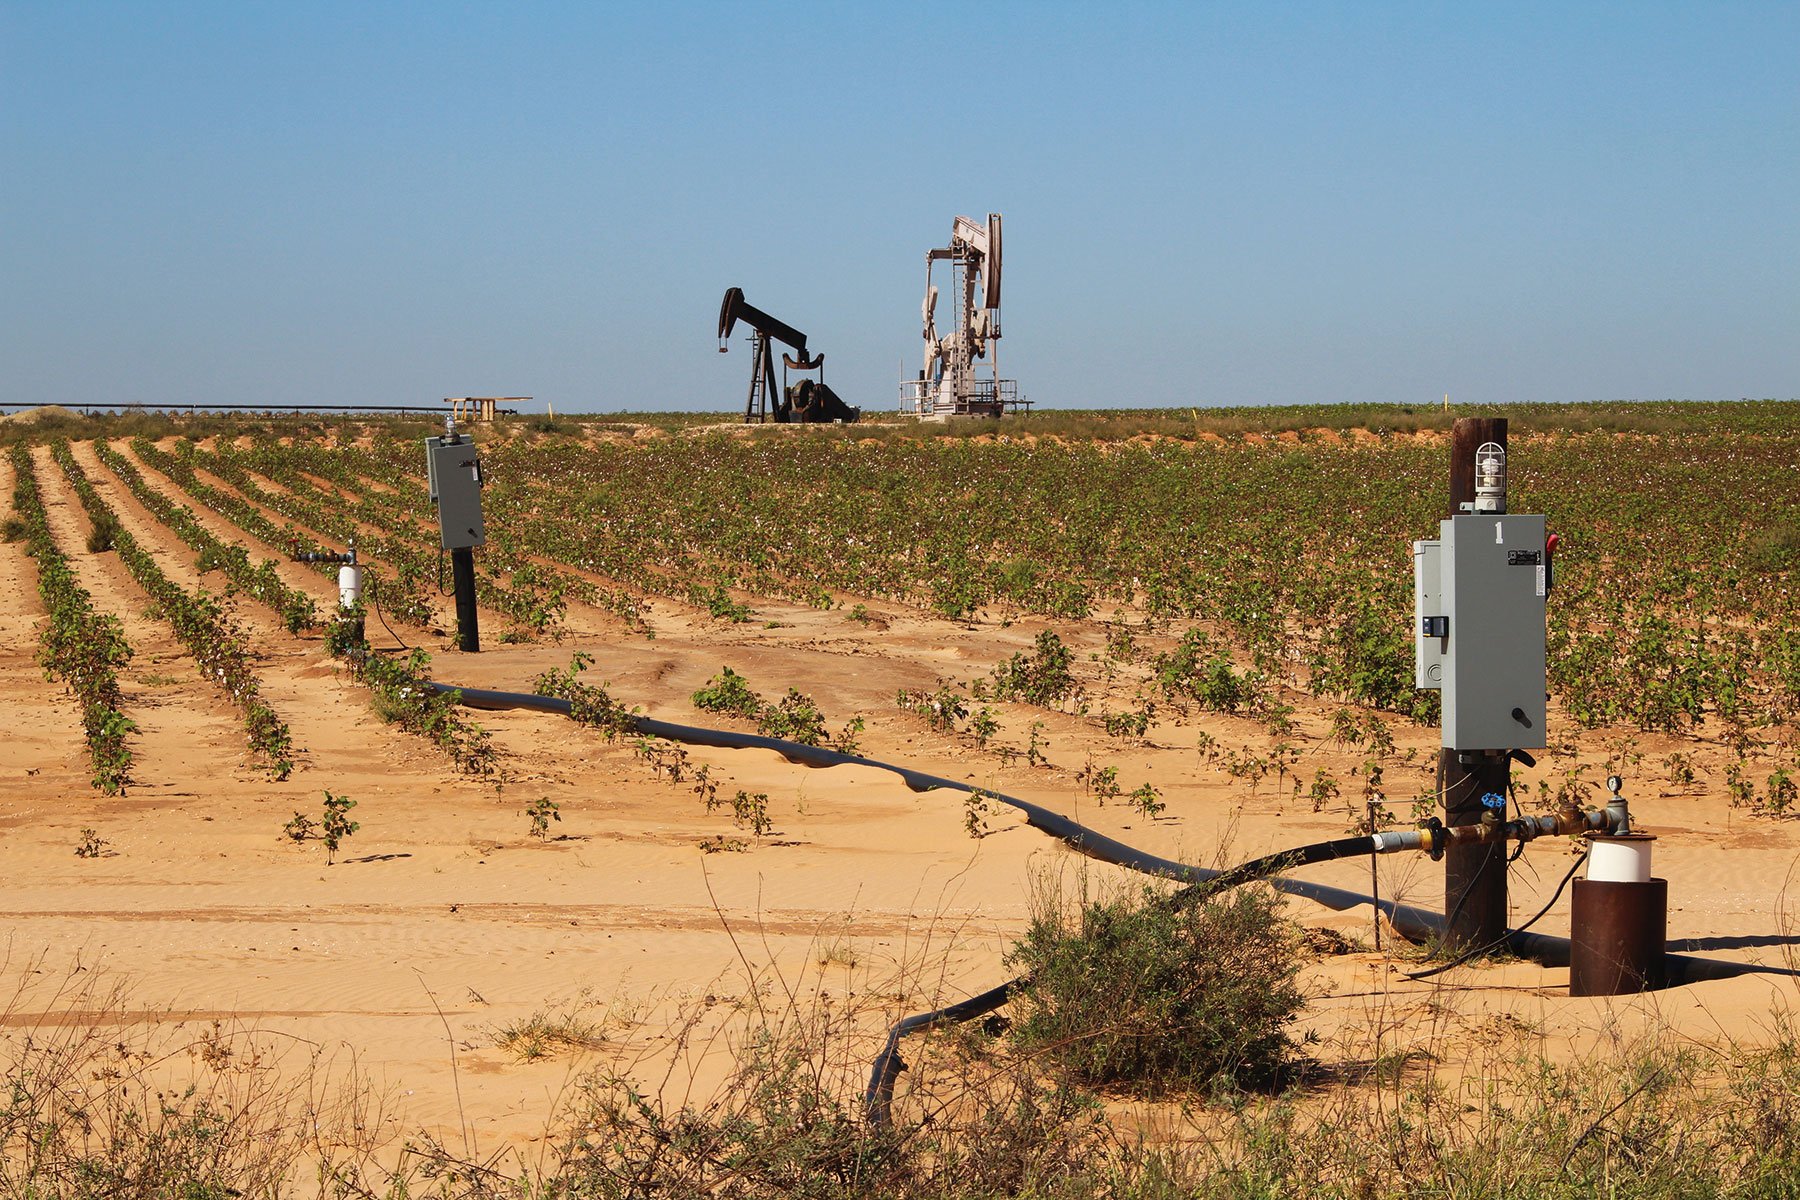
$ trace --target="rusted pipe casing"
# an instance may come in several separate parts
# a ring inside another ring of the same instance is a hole
[[[1650,846],[1654,838],[1643,833],[1594,837],[1588,878],[1575,881],[1572,900],[1572,932],[1570,954],[1570,996],[1621,995],[1656,989],[1666,985],[1665,950],[1667,935],[1667,881],[1649,875]]]

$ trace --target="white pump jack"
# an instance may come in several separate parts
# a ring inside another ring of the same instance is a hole
[[[918,416],[983,415],[996,416],[1018,404],[1016,382],[998,379],[1002,250],[1002,215],[990,212],[985,224],[965,216],[954,217],[951,244],[926,251],[926,288],[922,308],[923,365],[918,379],[902,384],[902,411]],[[953,263],[956,324],[951,332],[940,337],[935,321],[939,290],[932,278],[934,265],[943,259]],[[991,378],[977,377],[976,360],[985,359],[992,365]]]

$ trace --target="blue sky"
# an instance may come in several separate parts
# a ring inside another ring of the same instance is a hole
[[[1409,403],[1800,396],[1800,4],[980,4],[976,5],[85,3],[0,1],[0,401],[430,403],[452,394],[530,394],[570,410],[730,409],[743,404],[748,352],[717,355],[713,324],[726,286],[806,331],[849,403],[891,409],[900,368],[916,372],[925,249],[947,242],[953,215],[1006,214],[1003,367],[1036,402],[1065,407],[1360,401]]]

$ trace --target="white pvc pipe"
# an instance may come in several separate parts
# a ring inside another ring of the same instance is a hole
[[[340,591],[340,606],[346,610],[351,609],[360,599],[362,583],[360,566],[354,563],[342,565],[338,574],[338,580]]]
[[[1596,882],[1647,882],[1651,877],[1651,849],[1655,839],[1652,835],[1631,834],[1616,836],[1594,836],[1589,839],[1590,855],[1587,866],[1587,879]]]

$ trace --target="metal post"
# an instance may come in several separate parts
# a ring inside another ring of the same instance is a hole
[[[1452,845],[1445,855],[1445,950],[1456,952],[1497,941],[1505,932],[1508,914],[1505,851],[1502,842],[1489,845]],[[1484,811],[1483,796],[1506,796],[1510,778],[1510,759],[1503,755],[1442,748],[1437,778],[1445,809],[1445,825],[1455,826],[1479,823]],[[1504,418],[1458,418],[1452,429],[1449,515],[1465,511],[1461,506],[1475,501],[1475,451],[1486,441],[1506,446],[1507,422]]]
[[[1375,950],[1378,955],[1382,949],[1381,926],[1381,915],[1377,859],[1372,844],[1370,857],[1371,875],[1371,895],[1375,902],[1373,906],[1373,927]],[[1366,802],[1368,830],[1371,837],[1379,832],[1377,818],[1378,802],[1372,797]]]
[[[480,650],[476,598],[475,574],[472,548],[463,547],[450,550],[452,566],[459,644],[461,651],[473,653]]]

